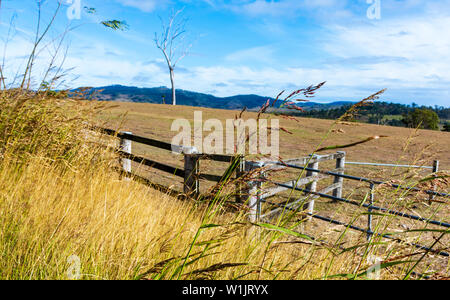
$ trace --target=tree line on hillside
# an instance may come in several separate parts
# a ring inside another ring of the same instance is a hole
[[[376,102],[361,108],[349,121],[361,122],[373,124],[425,129],[440,130],[441,126],[443,131],[450,131],[450,108],[446,108],[441,106],[419,106],[414,103],[410,105],[382,102]],[[345,105],[337,108],[327,109],[317,109],[307,110],[301,113],[293,112],[293,114],[305,117],[328,119],[337,119],[343,115],[352,105]]]

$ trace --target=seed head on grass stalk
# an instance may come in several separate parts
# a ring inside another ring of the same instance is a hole
[[[359,141],[343,145],[337,145],[322,147],[322,143],[327,139],[329,135],[333,130],[335,125],[336,125],[346,121],[344,120],[353,119],[360,108],[371,104],[381,96],[387,89],[383,89],[368,97],[363,99],[355,104],[344,114],[338,119],[335,122],[317,148],[314,152],[319,152],[327,150],[332,150],[348,148],[352,147],[382,138],[388,137],[384,135],[375,135]]]

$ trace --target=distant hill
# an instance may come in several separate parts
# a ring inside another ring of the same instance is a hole
[[[250,111],[256,111],[270,99],[272,101],[275,99],[256,95],[239,95],[228,97],[218,97],[208,94],[200,93],[184,90],[177,90],[177,104],[196,107],[202,107],[218,109],[240,110],[245,107]],[[103,101],[112,101],[145,103],[162,104],[164,98],[166,104],[171,104],[171,89],[166,87],[144,88],[116,85],[94,88],[93,99]],[[376,102],[371,105],[358,110],[358,114],[354,117],[354,121],[383,125],[399,126],[401,127],[405,126],[403,119],[405,115],[420,107],[415,104],[409,105],[394,103],[380,102]],[[336,119],[342,116],[356,102],[344,101],[338,101],[329,103],[302,102],[298,105],[303,108],[302,112],[289,109],[282,109],[270,108],[266,111],[269,113],[281,112],[287,114],[313,118],[332,119]],[[422,106],[419,108],[426,108],[435,111],[440,119],[440,127],[446,129],[450,124],[450,108],[442,107],[430,107]]]
[[[254,110],[262,106],[269,99],[274,100],[271,98],[255,95],[239,95],[228,97],[217,97],[212,95],[183,90],[177,90],[177,104],[182,105],[202,107],[222,109],[226,109],[239,110],[246,106],[250,110]],[[167,104],[171,104],[171,90],[166,87],[142,88],[118,85],[112,85],[93,89],[98,92],[95,94],[94,99],[104,101],[136,102],[145,103],[155,103],[159,104],[163,103],[163,96]],[[340,101],[326,104],[312,102],[302,103],[301,105],[305,110],[318,109],[331,109],[351,104],[353,102]]]

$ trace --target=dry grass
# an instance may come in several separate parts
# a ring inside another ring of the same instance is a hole
[[[38,126],[24,126],[29,118],[25,118],[20,122],[11,122],[13,110],[3,116],[3,141],[7,141],[0,162],[0,279],[68,279],[68,273],[73,272],[73,255],[80,259],[81,279],[306,279],[329,278],[366,278],[366,270],[374,264],[369,255],[376,254],[388,264],[382,266],[382,279],[402,279],[413,266],[412,258],[416,259],[425,253],[393,242],[365,244],[365,235],[348,233],[345,229],[336,226],[316,229],[318,238],[327,238],[328,242],[312,241],[307,237],[292,231],[316,225],[291,222],[270,228],[248,223],[244,211],[237,214],[223,209],[220,202],[198,203],[191,201],[181,201],[136,182],[123,180],[111,169],[118,161],[110,151],[96,147],[95,140],[85,141],[84,118],[77,118],[70,102],[36,102],[34,98],[28,98],[29,104],[19,114],[32,114],[32,107],[44,105],[49,113],[40,117],[39,122],[52,129],[46,131]],[[173,117],[184,108],[174,108]],[[86,111],[95,109],[86,104]],[[25,144],[35,147],[24,148]],[[50,138],[53,144],[46,144]],[[57,121],[65,117],[65,122]],[[393,262],[400,265],[389,266]]]
[[[440,159],[442,169],[449,165],[448,156],[445,155],[449,140],[444,138],[448,133],[371,125],[340,122],[322,145],[348,144],[375,135],[385,135],[389,138],[376,140],[346,149],[347,153],[347,160],[430,165],[433,159]],[[189,107],[170,107],[162,105],[127,103],[119,103],[109,116],[113,118],[126,111],[128,120],[123,128],[138,134],[168,141],[175,133],[170,132],[171,120],[178,118],[192,119],[194,110],[202,110],[204,120],[210,118],[226,119],[234,117],[239,112]],[[313,152],[333,125],[332,121],[299,118],[299,122],[281,119],[281,126],[292,132],[292,135],[281,136],[281,153],[284,158],[298,157]],[[428,205],[426,195],[418,193],[407,195],[401,191],[379,187],[375,194],[375,205],[422,216],[431,216],[435,219],[444,221],[448,220],[449,210],[448,203]],[[391,179],[395,182],[407,185],[416,185],[418,180],[426,176],[426,172],[418,172],[414,169],[406,170],[387,168],[348,166],[347,173],[377,179]],[[322,215],[365,228],[367,224],[367,217],[364,210],[343,204],[320,199],[316,201],[316,211]],[[379,232],[400,232],[406,229],[422,228],[422,224],[411,220],[381,216],[374,216],[374,223]],[[328,240],[337,241],[344,228],[339,226],[332,226],[322,221],[314,220],[308,224],[304,224],[301,231]],[[181,157],[135,144],[133,151],[182,167]],[[344,194],[346,198],[360,200],[368,198],[368,185],[346,180]],[[406,234],[399,235],[406,240],[431,245],[439,235],[424,231],[420,235]],[[177,180],[168,175],[146,170],[144,174],[157,181],[174,186],[173,182]],[[221,174],[225,168],[219,164],[205,161],[202,165],[202,171]],[[361,234],[350,232],[341,241],[347,248],[355,244],[355,238],[362,242]],[[449,241],[447,234],[440,243],[440,249],[446,249]],[[447,273],[447,262],[440,260],[438,269]],[[257,113],[245,113],[246,118],[257,117]],[[332,169],[335,165],[323,164],[321,168]],[[444,184],[438,190],[447,192],[448,185]],[[292,173],[290,179],[299,176]],[[116,125],[111,121],[110,126]],[[207,187],[206,182],[201,183]]]
[[[74,254],[80,258],[82,279],[112,279],[169,278],[194,279],[206,278],[215,279],[311,279],[339,273],[352,273],[362,258],[352,252],[334,255],[319,243],[309,245],[307,240],[254,228],[249,223],[236,224],[245,220],[242,216],[219,214],[207,221],[224,225],[214,228],[204,228],[195,242],[194,236],[205,221],[207,206],[196,206],[190,202],[180,202],[161,193],[131,181],[122,181],[107,169],[83,170],[63,172],[57,167],[50,165],[42,158],[32,158],[18,177],[14,165],[3,164],[0,173],[0,207],[1,215],[0,252],[2,256],[0,262],[0,279],[66,279],[72,263],[67,259]],[[194,245],[185,268],[180,272],[180,267],[193,241]],[[396,278],[393,274],[385,273],[386,278]]]

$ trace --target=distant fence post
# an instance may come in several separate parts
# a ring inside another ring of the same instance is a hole
[[[184,193],[187,195],[191,195],[195,197],[199,194],[199,159],[200,157],[196,148],[194,146],[184,153],[184,172],[185,170],[184,179]]]
[[[433,176],[435,176],[435,175],[439,170],[439,160],[434,160],[433,165],[433,170],[432,168]],[[430,205],[431,204],[435,197],[435,195],[430,195],[429,198]],[[434,182],[433,181],[433,185],[432,190],[435,191],[436,191],[436,186]]]
[[[120,138],[120,143],[119,150],[123,152],[128,154],[132,154],[132,141],[124,138]],[[130,159],[121,157],[120,162],[122,166],[122,168],[125,174],[130,174],[131,172],[131,161]],[[132,135],[132,132],[120,132],[120,134],[125,134]],[[128,179],[131,177],[127,176],[124,178]]]
[[[306,208],[307,209],[309,214],[313,214],[315,202],[315,201],[313,196],[309,203],[307,203]],[[316,192],[317,186],[317,180],[315,180],[307,185],[306,184],[306,189],[312,192]],[[319,168],[319,161],[308,164],[307,168],[317,169]],[[317,172],[309,171],[307,171],[306,176],[307,177],[314,176],[318,174]],[[310,155],[313,159],[317,157],[316,155]],[[309,215],[308,220],[312,220],[312,219],[311,215],[310,217]]]
[[[238,165],[236,169],[236,177],[237,181],[236,186],[236,194],[235,198],[237,203],[242,203],[244,195],[242,194],[244,193],[242,184],[241,179],[240,179],[243,174],[245,174],[245,157],[242,155],[240,155],[238,159]]]
[[[371,206],[373,206],[374,200],[374,185],[372,182],[370,185],[370,205],[368,209],[368,226],[367,239],[370,243],[373,234],[372,231],[372,210]]]
[[[343,156],[336,159],[336,169],[341,169],[336,173],[343,175],[345,172],[345,162],[346,152],[342,151],[341,151],[337,153]],[[333,196],[336,197],[340,198],[342,197],[343,187],[344,178],[343,177],[335,176],[334,179],[334,183],[338,183],[339,185],[340,186],[333,191]]]
[[[249,188],[248,197],[248,206],[250,210],[248,217],[250,222],[257,222],[260,220],[261,212],[261,195],[262,181],[264,174],[260,171],[256,177],[256,179],[248,183]],[[252,171],[263,167],[265,163],[261,162],[246,162],[246,171]]]

